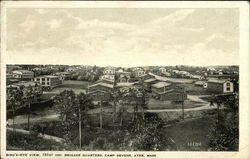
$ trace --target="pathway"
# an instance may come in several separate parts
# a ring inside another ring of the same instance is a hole
[[[38,133],[37,137],[44,138],[42,139],[50,140],[61,143],[65,142],[66,141],[62,138],[57,137],[45,134]],[[30,131],[25,130],[21,129],[14,129],[14,131],[21,134],[30,135]],[[13,128],[9,127],[7,127],[8,132],[9,131],[12,131],[13,133]]]

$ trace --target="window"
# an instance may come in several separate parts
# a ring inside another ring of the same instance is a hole
[[[226,87],[226,91],[230,91],[230,87]]]
[[[47,85],[50,85],[50,82],[47,82]]]
[[[226,86],[230,86],[230,83],[226,83]]]

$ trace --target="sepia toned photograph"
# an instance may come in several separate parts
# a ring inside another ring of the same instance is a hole
[[[239,93],[238,66],[201,67],[185,66],[156,66],[123,68],[125,67],[107,67],[76,65],[71,66],[65,65],[7,65],[6,87],[7,99],[7,150],[95,150],[146,151],[238,151],[239,133],[238,108],[239,104],[238,93]]]
[[[249,92],[243,93],[242,84],[247,91],[249,83],[241,79],[242,75],[248,78],[245,69],[246,63],[242,62],[242,50],[241,29],[242,23],[240,7],[210,7],[205,8],[154,6],[139,7],[141,3],[127,6],[128,2],[109,5],[105,2],[95,5],[89,1],[90,7],[38,7],[26,2],[28,7],[13,6],[4,8],[4,39],[4,46],[1,42],[1,107],[1,137],[1,149],[5,150],[5,156],[11,158],[19,156],[10,152],[23,152],[28,151],[47,152],[34,157],[98,157],[157,158],[157,152],[231,152],[238,153],[247,147],[242,148],[241,126],[243,114],[239,115],[243,108],[248,114],[249,101],[246,97]],[[61,152],[69,152],[63,155],[55,154],[50,156],[49,152]],[[96,152],[86,156],[73,152]],[[147,152],[147,154],[135,154],[130,152]],[[99,152],[112,152],[107,155]],[[125,154],[120,154],[115,152],[128,152]],[[250,128],[242,126],[246,131]]]

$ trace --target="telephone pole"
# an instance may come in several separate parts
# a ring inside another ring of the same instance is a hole
[[[102,99],[100,102],[100,129],[102,129]]]
[[[30,131],[30,107],[31,103],[29,101],[28,108],[28,131]]]
[[[81,148],[82,143],[81,142],[81,113],[80,104],[78,107],[78,111],[79,115],[77,116],[79,116],[78,121],[79,119],[79,147]]]
[[[184,121],[184,91],[182,94],[182,118]]]

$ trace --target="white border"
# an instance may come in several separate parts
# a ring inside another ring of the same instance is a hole
[[[250,158],[249,153],[249,135],[250,137],[249,130],[250,121],[249,114],[249,71],[249,65],[249,3],[245,2],[239,2],[233,1],[229,2],[223,1],[214,2],[204,1],[203,2],[197,1],[178,1],[166,2],[160,1],[156,2],[148,1],[121,1],[117,2],[111,1],[101,1],[95,2],[91,1],[83,2],[79,1],[75,2],[69,1],[59,1],[55,2],[49,1],[42,1],[40,2],[36,1],[31,2],[23,1],[7,1],[2,2],[1,11],[1,39],[2,37],[1,45],[1,122],[1,154],[4,159],[6,150],[5,149],[6,145],[5,138],[6,134],[5,125],[6,114],[5,101],[6,101],[5,86],[6,81],[5,79],[5,75],[6,67],[5,69],[6,60],[5,62],[6,38],[6,8],[239,8],[240,12],[240,133],[240,145],[239,152],[169,152],[138,152],[144,154],[157,154],[157,158],[223,158],[227,159],[234,158]],[[129,153],[134,154],[139,153],[137,152],[119,152],[115,151],[109,152],[95,152],[96,153],[112,153],[127,154]],[[90,154],[90,151],[85,151],[84,154]],[[66,152],[59,151],[57,152],[62,154]],[[33,151],[24,151],[30,153]],[[66,153],[75,153],[73,151]],[[11,152],[15,153],[15,151],[7,151]],[[43,151],[48,153],[51,151]],[[20,158],[19,156],[14,158]],[[57,151],[52,151],[55,153]]]

